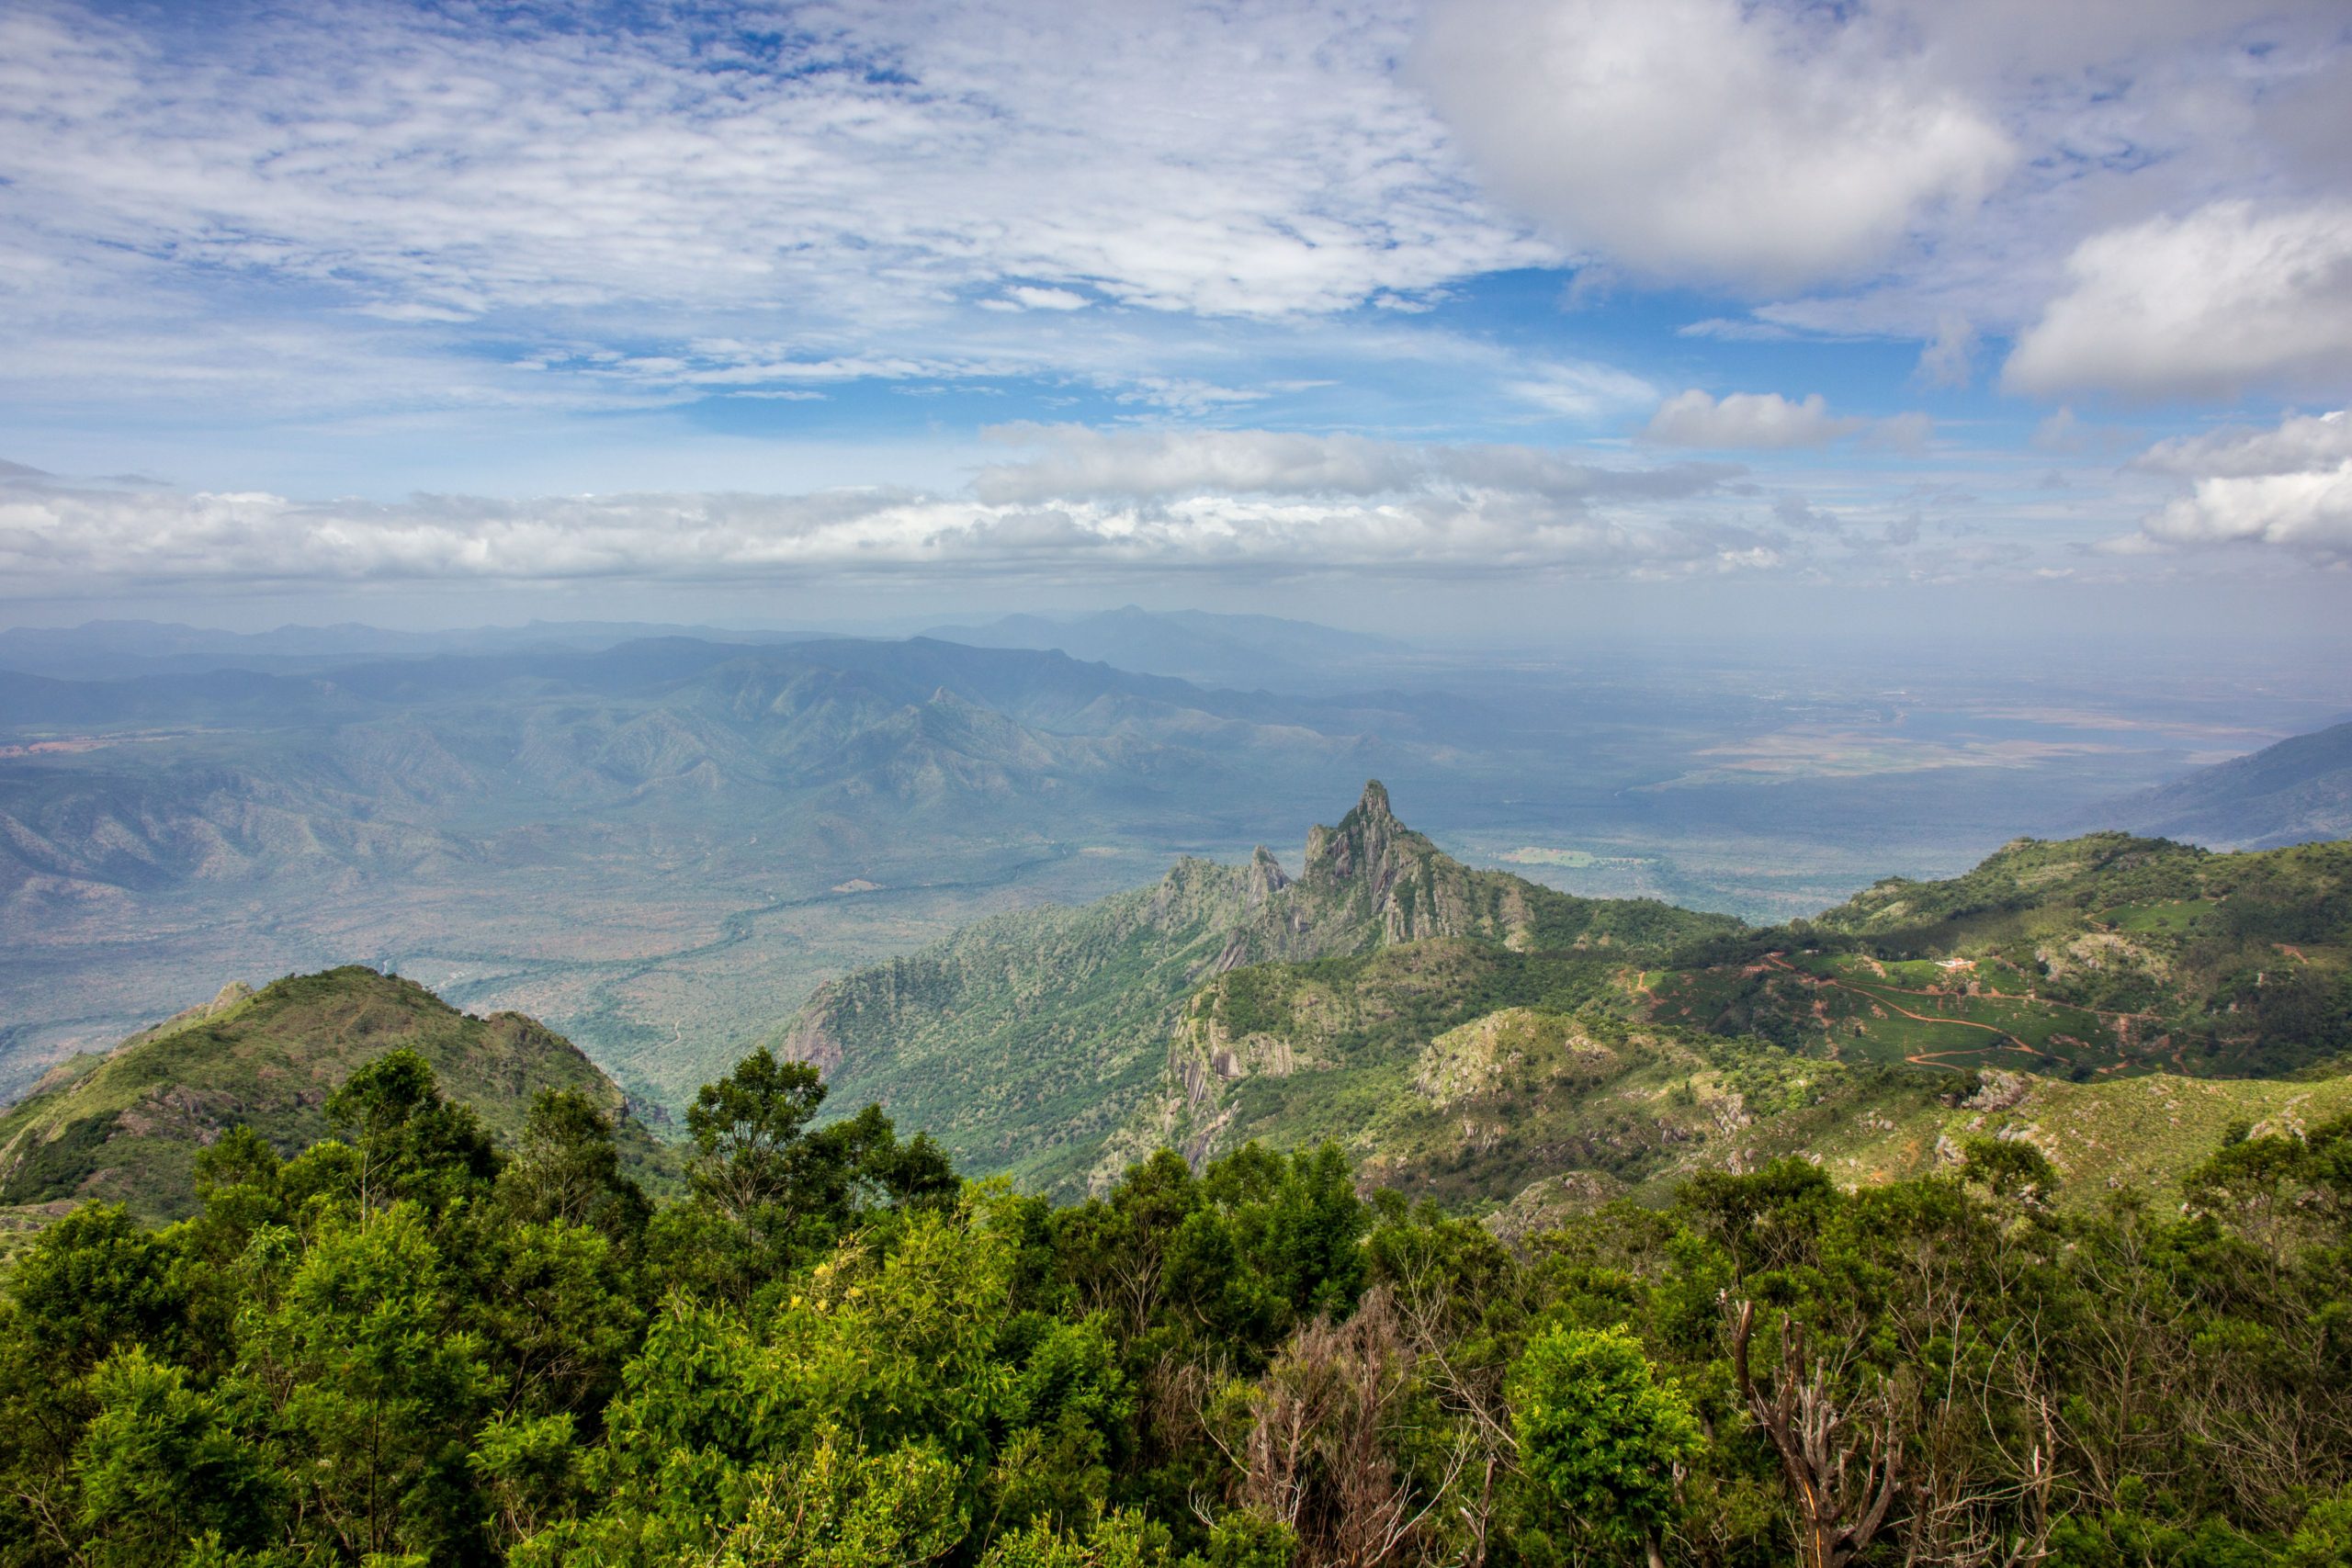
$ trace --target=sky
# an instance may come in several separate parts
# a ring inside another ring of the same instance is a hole
[[[825,4],[0,3],[0,624],[138,615],[243,627],[336,619],[442,626],[585,614],[760,625],[1136,600],[1459,632],[1818,620],[2018,632],[2053,622],[2261,644],[2344,632],[2352,581],[2352,6],[2197,0],[1351,0],[1261,4],[1063,0]]]

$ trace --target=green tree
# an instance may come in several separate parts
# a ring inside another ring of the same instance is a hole
[[[801,1062],[779,1062],[764,1045],[741,1061],[729,1077],[702,1087],[685,1119],[698,1153],[691,1173],[695,1190],[739,1224],[752,1220],[763,1207],[781,1201],[789,1188],[803,1130],[818,1112],[826,1093],[819,1069]]]
[[[1535,1337],[1512,1370],[1507,1385],[1521,1464],[1531,1478],[1565,1509],[1580,1517],[1603,1539],[1640,1544],[1653,1568],[1662,1568],[1660,1540],[1675,1517],[1675,1473],[1700,1448],[1700,1429],[1695,1415],[1677,1385],[1659,1379],[1636,1337],[1622,1329],[1592,1330],[1561,1327]]]
[[[274,1430],[292,1473],[301,1478],[300,1509],[336,1551],[350,1558],[398,1551],[459,1555],[478,1528],[465,1460],[486,1410],[491,1381],[479,1337],[463,1325],[421,1208],[402,1201],[362,1224],[329,1224],[302,1257],[272,1310],[257,1314],[246,1330],[248,1373],[275,1397]]]
[[[329,1124],[356,1154],[354,1196],[364,1213],[406,1199],[437,1213],[458,1200],[481,1196],[497,1172],[500,1156],[471,1108],[444,1099],[430,1064],[415,1051],[401,1048],[363,1066],[326,1100]]]
[[[508,1212],[526,1223],[560,1222],[596,1228],[616,1241],[632,1242],[642,1231],[651,1210],[640,1187],[622,1170],[614,1122],[587,1095],[572,1089],[542,1089],[535,1098],[515,1154],[498,1175],[498,1197]]]
[[[190,1388],[184,1370],[154,1359],[136,1345],[101,1363],[88,1381],[97,1411],[80,1438],[74,1462],[88,1561],[96,1568],[136,1568],[174,1559],[191,1539],[209,1533],[232,1551],[257,1547],[271,1534],[281,1484],[261,1453],[239,1436],[214,1396]]]

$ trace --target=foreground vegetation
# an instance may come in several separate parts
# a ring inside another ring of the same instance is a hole
[[[1980,1141],[1947,1173],[1847,1192],[1803,1160],[1691,1178],[1662,1209],[1608,1205],[1514,1250],[1484,1228],[1385,1191],[1363,1199],[1339,1151],[1240,1149],[1198,1171],[1165,1151],[1134,1166],[1102,1197],[1057,1207],[996,1184],[959,1184],[942,1152],[869,1111],[821,1125],[816,1071],[758,1053],[696,1101],[690,1192],[657,1210],[624,1170],[605,1109],[579,1090],[546,1089],[506,1148],[406,1050],[356,1071],[323,1106],[332,1136],[288,1160],[251,1130],[228,1132],[194,1157],[195,1213],[153,1230],[118,1206],[87,1203],[38,1235],[0,1289],[0,1563],[987,1564],[991,1568],[1672,1562],[2291,1565],[2352,1563],[2352,1122],[2229,1142],[2162,1198],[2060,1207],[2052,1168],[2025,1142]]]

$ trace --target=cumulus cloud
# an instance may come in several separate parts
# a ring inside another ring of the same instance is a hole
[[[2160,546],[2267,545],[2327,563],[2352,562],[2352,418],[2338,411],[2316,416],[2292,416],[2272,430],[2228,432],[2162,443],[2142,457],[2139,467],[2188,479],[2190,490],[2143,521],[2140,534],[2108,542],[2109,548],[2132,553]]]
[[[1794,403],[1776,393],[1730,393],[1719,400],[1693,388],[1663,401],[1641,434],[1644,440],[1658,445],[1711,449],[1817,447],[1865,429],[1869,420],[1831,415],[1825,399],[1815,392]]]
[[[1746,527],[1674,507],[1717,491],[1737,470],[1702,464],[1624,471],[1581,465],[1543,449],[1504,446],[1416,446],[1269,432],[1095,433],[1073,427],[1017,427],[1002,434],[1039,455],[984,470],[966,495],[874,489],[803,494],[645,493],[503,500],[424,495],[401,503],[301,502],[266,492],[185,493],[150,487],[96,488],[33,477],[0,475],[0,575],[25,585],[212,581],[247,584],[463,580],[547,581],[590,578],[732,581],[752,577],[1185,570],[1490,573],[1526,570],[1619,574],[1751,570],[1780,559],[1770,544]]]
[[[1966,317],[1948,311],[1939,321],[1936,333],[1923,348],[1914,371],[1914,379],[1922,385],[1963,389],[1973,379],[1978,334]]]
[[[1724,0],[1442,0],[1432,10],[1415,66],[1434,101],[1498,193],[1539,220],[1557,241],[1650,276],[1773,289],[1845,276],[1880,259],[1930,207],[1973,205],[1997,186],[2017,157],[2008,137],[1979,104],[1928,72],[1900,28],[1881,27],[1859,8],[1846,17]]]
[[[2079,245],[2066,263],[2067,286],[2018,341],[2002,376],[2007,389],[2043,396],[2092,389],[2137,399],[2231,394],[2266,385],[2352,386],[2352,202],[2333,202],[2271,210],[2240,199],[2208,204],[2183,217],[2162,217],[2101,232]]]

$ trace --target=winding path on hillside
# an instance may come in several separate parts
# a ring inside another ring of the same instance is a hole
[[[1945,1024],[1981,1030],[2008,1042],[2012,1047],[2038,1058],[2055,1060],[2010,1032],[1982,1021],[1915,1012],[1880,994],[1830,976],[1816,976],[1788,964],[1781,953],[1767,953],[1766,962],[1783,972],[1820,985],[1839,988],[1916,1021],[1933,1024]],[[1949,1053],[1906,1054],[1906,1064],[1943,1066],[1937,1058]],[[1923,996],[1928,993],[1905,992]]]

